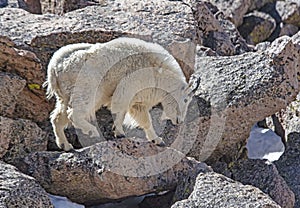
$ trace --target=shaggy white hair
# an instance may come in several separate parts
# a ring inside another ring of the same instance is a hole
[[[139,126],[144,129],[147,139],[161,145],[163,144],[163,140],[157,136],[153,128],[149,110],[158,103],[162,103],[164,111],[164,115],[174,123],[178,123],[184,119],[189,102],[191,98],[188,95],[190,91],[184,75],[179,65],[174,58],[162,47],[157,44],[147,42],[133,38],[119,38],[105,43],[90,44],[84,43],[74,44],[65,46],[55,52],[48,65],[47,80],[44,85],[48,85],[47,92],[48,98],[56,96],[56,106],[50,117],[58,147],[68,151],[73,148],[66,138],[64,133],[64,129],[69,123],[73,124],[75,128],[80,129],[84,135],[88,135],[89,139],[82,140],[79,138],[83,146],[87,146],[97,142],[102,141],[102,136],[97,129],[95,113],[101,106],[106,106],[116,114],[115,125],[115,136],[122,136],[124,133],[122,127],[126,113],[132,118],[129,126]]]

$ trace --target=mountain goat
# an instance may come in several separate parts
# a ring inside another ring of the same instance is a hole
[[[157,136],[153,128],[148,109],[161,102],[166,117],[171,119],[171,121],[177,123],[183,120],[185,116],[189,102],[192,98],[188,95],[191,91],[180,67],[172,55],[171,55],[162,47],[156,44],[147,42],[133,38],[118,38],[106,43],[89,44],[83,43],[68,45],[55,52],[49,63],[47,73],[47,79],[44,86],[48,85],[47,90],[47,95],[49,99],[55,95],[56,99],[56,106],[51,115],[50,118],[58,147],[68,151],[73,148],[66,138],[64,133],[64,129],[69,123],[73,124],[76,129],[80,129],[83,134],[89,136],[88,140],[79,138],[82,145],[87,146],[97,142],[102,141],[102,137],[97,128],[96,121],[95,112],[103,106],[107,106],[117,116],[114,122],[115,130],[115,135],[118,137],[124,134],[122,127],[124,120],[125,114],[128,113],[132,119],[131,126],[135,126],[134,123],[144,129],[147,139],[159,145],[163,144],[162,139]]]

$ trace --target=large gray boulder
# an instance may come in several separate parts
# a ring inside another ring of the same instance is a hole
[[[198,173],[211,170],[204,163],[200,163],[192,159],[185,158],[185,155],[172,148],[162,148],[143,140],[136,138],[132,138],[100,143],[77,151],[67,153],[55,152],[40,152],[34,153],[25,158],[19,168],[24,172],[32,176],[51,194],[67,196],[72,201],[83,204],[88,205],[106,202],[124,198],[131,196],[137,196],[149,193],[157,193],[162,191],[173,190],[181,179],[185,176],[194,172]]]
[[[236,27],[242,24],[243,22],[243,17],[249,9],[252,4],[252,0],[230,0],[224,1],[214,0],[210,0],[210,2],[217,6],[220,11],[224,12],[226,18],[230,19],[234,24]]]
[[[299,171],[300,167],[300,159],[299,161],[300,155],[299,151],[300,147],[300,121],[299,117],[294,114],[294,116],[290,117],[285,121],[287,125],[286,131],[287,139],[286,149],[284,153],[279,160],[274,163],[277,167],[280,174],[286,181],[286,182],[294,193],[295,195],[296,200],[295,207],[300,207],[300,188],[299,181],[300,175]],[[299,109],[298,107],[297,112]]]
[[[175,203],[171,208],[180,208],[184,207],[193,208],[212,208],[216,207],[229,208],[252,207],[269,208],[280,208],[280,206],[274,202],[271,198],[258,189],[254,187],[248,185],[244,185],[231,179],[219,174],[212,172],[205,173],[200,173],[196,179],[194,188],[188,198]]]
[[[278,204],[282,207],[293,208],[295,203],[295,196],[285,181],[280,175],[275,165],[273,164],[267,164],[266,161],[260,160],[243,159],[230,163],[230,165],[225,164],[221,165],[222,163],[217,164],[213,167],[214,171],[224,174],[229,177],[245,185],[251,185],[258,188],[262,191],[267,194]]]
[[[54,207],[51,202],[45,190],[37,183],[35,179],[20,172],[13,166],[0,161],[0,207],[3,208],[21,207],[40,208],[52,208]]]
[[[17,104],[16,99],[21,91],[23,90],[26,84],[26,81],[16,75],[3,72],[0,71],[0,101],[1,99],[0,108],[0,114],[4,116],[10,116],[14,113],[16,104]]]
[[[212,4],[208,2],[202,1],[190,1],[189,4],[192,10],[194,15],[197,32],[198,38],[198,44],[209,48],[214,51],[215,55],[219,55],[223,56],[228,55],[228,56],[232,55],[243,54],[241,53],[252,51],[252,48],[248,46],[246,42],[239,33],[234,24],[230,21],[223,15],[222,11]]]
[[[43,151],[47,149],[47,140],[44,133],[37,125],[37,124],[29,120],[21,119],[12,119],[5,117],[0,116],[0,159],[6,162],[14,164],[18,164],[18,161],[26,156],[27,154],[38,151]]]
[[[50,109],[52,109],[54,105],[50,105],[46,98],[41,86],[45,79],[45,74],[42,69],[41,63],[35,54],[28,50],[18,48],[14,42],[8,37],[1,36],[4,31],[0,31],[0,71],[5,73],[5,77],[2,76],[1,82],[1,110],[0,112],[2,116],[7,116],[13,118],[24,118],[39,122],[43,121],[48,118]],[[1,19],[0,24],[4,23],[6,21]],[[11,103],[8,109],[4,107]],[[20,10],[18,11],[22,12],[24,11]],[[9,80],[8,77],[12,77]]]
[[[201,161],[213,162],[221,159],[227,162],[239,157],[240,150],[245,144],[251,129],[255,122],[259,121],[270,115],[271,115],[284,108],[294,100],[299,90],[297,73],[299,73],[300,53],[299,41],[300,33],[292,37],[294,38],[283,37],[276,40],[264,51],[260,51],[253,53],[246,53],[241,55],[228,57],[204,57],[196,56],[195,73],[191,80],[199,84],[198,85],[195,95],[198,105],[198,112],[199,118],[193,121],[198,130],[198,134],[193,146],[189,154],[195,157]]]
[[[5,8],[0,13],[2,25],[1,35],[9,37],[20,47],[29,48],[34,51],[43,64],[47,64],[54,51],[65,45],[77,42],[88,42],[92,43],[99,42],[105,42],[120,36],[132,36],[147,40],[157,42],[166,47],[174,42],[184,42],[190,40],[195,41],[196,30],[194,24],[194,19],[191,9],[186,5],[180,2],[161,1],[157,2],[115,1],[107,1],[106,5],[98,6],[93,6],[67,13],[63,16],[51,15],[35,15],[19,9]]]

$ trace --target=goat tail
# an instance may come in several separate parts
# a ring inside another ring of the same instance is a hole
[[[47,99],[51,99],[54,95],[57,89],[58,90],[59,90],[58,86],[57,77],[54,70],[51,70],[49,67],[48,71],[48,75],[47,80],[42,84],[43,88],[46,88],[47,87],[46,93]]]

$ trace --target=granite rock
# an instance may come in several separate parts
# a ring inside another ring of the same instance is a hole
[[[105,4],[106,1],[102,0],[98,1],[99,0],[66,0],[62,1],[48,0],[40,0],[41,8],[41,13],[46,14],[46,13],[50,13],[55,14],[62,15],[69,12],[89,6],[100,4],[101,5]]]
[[[193,0],[190,4],[192,9],[196,23],[197,28],[198,44],[205,47],[212,49],[217,55],[221,55],[223,56],[228,55],[232,55],[243,54],[241,53],[252,51],[252,48],[248,46],[246,42],[242,37],[232,22],[226,19],[226,18],[218,8],[208,2],[198,1],[195,3]]]
[[[35,179],[20,172],[13,166],[0,161],[0,207],[6,208],[17,207],[45,208],[54,208],[45,190],[37,183]]]
[[[15,86],[11,86],[7,85],[3,92],[3,96],[5,95],[5,91],[18,87],[18,91],[11,95],[14,100],[12,103],[13,108],[13,112],[5,113],[1,115],[8,116],[12,118],[18,118],[31,119],[34,121],[42,121],[48,118],[50,109],[53,108],[53,104],[48,102],[45,97],[45,93],[41,86],[45,79],[45,74],[42,69],[40,61],[34,53],[28,50],[18,48],[13,41],[9,38],[0,35],[0,71],[4,72],[7,74],[12,74],[9,76],[18,76],[22,83],[22,88],[16,84]],[[1,97],[1,103],[6,103],[10,99],[5,99],[8,97]]]
[[[224,1],[214,0],[210,0],[210,2],[218,7],[218,9],[224,13],[226,18],[230,19],[234,24],[237,27],[243,23],[243,17],[247,12],[252,4],[252,1],[250,0],[232,0]]]
[[[195,97],[198,107],[194,113],[199,117],[193,121],[195,127],[194,131],[198,131],[197,137],[193,142],[193,146],[189,154],[201,161],[207,160],[208,163],[219,160],[226,161],[231,161],[239,156],[239,151],[245,144],[253,124],[277,112],[281,109],[286,108],[288,104],[294,100],[299,91],[298,80],[297,76],[300,62],[299,58],[300,50],[298,41],[300,33],[292,37],[294,38],[284,37],[280,38],[275,41],[264,51],[260,51],[253,53],[246,53],[241,55],[228,57],[196,57],[196,61],[195,72],[192,77],[192,82],[198,83]],[[192,138],[190,134],[187,138]]]
[[[47,140],[44,136],[44,132],[33,122],[29,120],[19,119],[14,120],[9,118],[0,116],[0,130],[1,134],[0,135],[0,159],[6,162],[14,164],[18,164],[21,158],[23,158],[30,153],[38,151],[43,151],[47,149]]]
[[[287,23],[285,24],[290,24],[300,27],[300,2],[288,0],[289,1],[277,1],[276,4],[276,9],[281,18],[282,22]]]
[[[197,178],[195,184],[194,188],[188,198],[180,201],[173,204],[171,208],[180,208],[184,207],[193,208],[212,208],[216,207],[229,208],[252,207],[271,208],[280,208],[280,206],[273,201],[270,197],[258,189],[254,187],[248,185],[244,185],[231,179],[219,174],[212,172],[205,173],[200,173]]]
[[[230,164],[228,170],[230,173],[230,178],[236,181],[240,182],[245,185],[251,185],[258,188],[262,191],[267,194],[278,204],[282,207],[293,208],[295,203],[295,196],[285,181],[280,175],[275,165],[273,164],[266,164],[266,162],[262,160],[257,160],[245,159],[243,160],[239,160]],[[219,170],[213,169],[216,171],[222,173],[223,171],[227,174],[229,173],[223,169],[217,169]]]
[[[41,4],[40,0],[18,0],[19,9],[20,8],[21,8],[31,13],[36,14],[42,14],[41,5]]]
[[[143,140],[136,138],[127,138],[121,140],[111,141],[100,143],[83,149],[68,153],[54,152],[42,152],[34,153],[25,158],[19,168],[26,173],[32,176],[51,194],[67,196],[71,200],[75,202],[87,205],[109,202],[131,196],[136,196],[151,193],[157,193],[174,189],[181,178],[193,172],[209,171],[210,169],[204,164],[191,159],[186,158],[183,154],[171,148],[162,148]]]
[[[286,131],[287,139],[286,150],[279,160],[275,162],[276,167],[277,166],[279,173],[286,181],[286,182],[293,192],[294,192],[296,200],[295,207],[300,207],[300,186],[299,182],[300,174],[299,172],[300,164],[299,160],[300,156],[299,152],[300,146],[300,126],[299,124],[300,120],[298,116],[294,115],[294,116],[289,118],[287,122],[287,126]]]
[[[19,77],[19,76],[3,72],[0,71],[0,101],[1,99],[0,108],[0,115],[7,116],[12,116],[13,112],[14,112],[16,103],[16,99],[20,92],[22,91],[26,84],[26,81]]]

